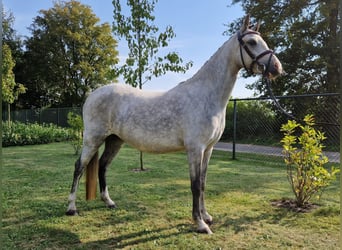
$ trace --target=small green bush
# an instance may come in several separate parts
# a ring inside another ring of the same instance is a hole
[[[33,124],[16,122],[12,122],[10,126],[6,122],[2,122],[2,143],[4,147],[13,146],[33,145],[38,144],[44,144],[53,142],[57,142],[66,141],[70,140],[70,133],[67,129],[58,127],[53,124],[44,124],[40,125],[36,123]]]
[[[319,198],[319,194],[322,194],[324,188],[328,186],[335,179],[339,169],[332,167],[329,172],[324,166],[328,162],[328,158],[324,155],[322,151],[324,147],[321,142],[326,139],[323,133],[314,129],[315,122],[313,115],[307,115],[303,120],[305,124],[301,125],[295,121],[290,121],[282,126],[281,131],[284,132],[284,137],[281,141],[283,145],[284,160],[287,166],[287,171],[288,179],[291,185],[296,201],[296,205],[299,207],[304,207],[315,194]],[[295,134],[299,132],[299,136]]]
[[[70,126],[70,130],[71,138],[70,142],[74,149],[75,153],[75,155],[78,155],[82,147],[83,139],[83,121],[81,116],[72,112],[69,112],[67,116],[67,122]]]

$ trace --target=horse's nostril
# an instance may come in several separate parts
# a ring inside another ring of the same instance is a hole
[[[275,68],[278,69],[279,69],[280,66],[278,62],[277,61],[274,65]]]

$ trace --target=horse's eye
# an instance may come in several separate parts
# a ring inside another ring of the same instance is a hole
[[[252,39],[250,40],[248,40],[247,43],[251,46],[255,46],[257,44],[256,40]]]

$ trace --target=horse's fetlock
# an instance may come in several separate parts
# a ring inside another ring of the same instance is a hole
[[[77,210],[68,210],[66,213],[66,215],[70,216],[74,216],[79,215],[79,214]]]

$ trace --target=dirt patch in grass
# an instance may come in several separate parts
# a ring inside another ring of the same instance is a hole
[[[310,212],[319,207],[317,204],[311,203],[307,203],[303,205],[305,206],[298,206],[298,205],[294,199],[284,198],[277,200],[272,200],[271,203],[272,206],[284,208],[294,212],[301,213],[306,213]]]

